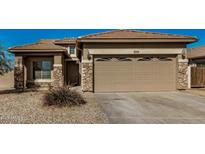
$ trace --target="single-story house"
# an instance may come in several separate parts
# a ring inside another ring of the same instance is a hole
[[[187,55],[188,55],[189,63],[192,65],[205,67],[205,46],[198,46],[200,47],[193,48],[189,51]]]
[[[82,91],[97,92],[118,92],[141,91],[171,91],[179,89],[186,89],[188,86],[187,71],[188,65],[187,54],[187,44],[198,41],[196,37],[179,35],[158,33],[130,30],[114,30],[112,31],[93,34],[76,38],[66,38],[62,40],[42,40],[36,43],[13,47],[8,50],[13,53],[14,53],[16,58],[15,75],[15,88],[20,88],[38,86],[61,86],[70,84],[73,85],[81,85]]]

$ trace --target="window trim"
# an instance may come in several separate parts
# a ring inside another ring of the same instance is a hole
[[[53,79],[36,79],[32,81],[35,83],[47,82],[50,83],[54,81]]]
[[[76,54],[76,46],[69,46],[69,54],[73,55]],[[71,53],[71,48],[74,48],[74,53]]]

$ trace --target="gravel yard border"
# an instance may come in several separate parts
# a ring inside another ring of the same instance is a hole
[[[51,106],[44,106],[43,99],[44,93],[47,91],[27,91],[19,93],[14,90],[10,91],[0,91],[0,123],[4,124],[62,124],[97,124],[108,123],[108,119],[107,117],[95,100],[94,94],[90,93],[86,93],[82,94],[88,102],[84,105],[73,107],[64,107],[60,108]]]

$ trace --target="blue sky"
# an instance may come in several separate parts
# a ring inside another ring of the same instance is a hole
[[[110,30],[111,29],[0,29],[0,42],[4,47],[6,51],[8,48],[13,46],[26,44],[35,42],[41,39],[61,39],[67,37],[76,37],[80,36],[94,33],[98,32],[102,32]],[[190,48],[202,45],[205,45],[205,29],[138,29],[141,30],[153,32],[158,32],[176,34],[195,36],[199,37],[199,42],[188,45]]]
[[[23,45],[23,44],[35,42],[41,39],[61,39],[67,37],[76,37],[93,33],[107,31],[110,29],[0,29],[0,42],[5,48],[6,49],[9,47],[17,45]],[[205,46],[205,29],[139,29],[142,30],[153,32],[158,32],[176,34],[188,35],[192,36],[196,36],[200,39],[199,42],[189,45],[189,47],[191,47],[198,46],[204,44]]]

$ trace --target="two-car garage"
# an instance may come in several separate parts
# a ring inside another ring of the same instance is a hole
[[[174,91],[180,89],[187,89],[189,84],[187,52],[187,44],[189,44],[197,41],[196,37],[171,34],[157,33],[134,30],[114,30],[111,31],[93,34],[81,37],[79,41],[82,48],[82,61],[83,65],[82,76],[82,87],[83,91],[102,92],[116,92],[159,91]]]
[[[122,55],[103,55],[99,56],[94,56],[94,92],[118,92],[139,91],[167,91],[176,90],[176,55]]]

